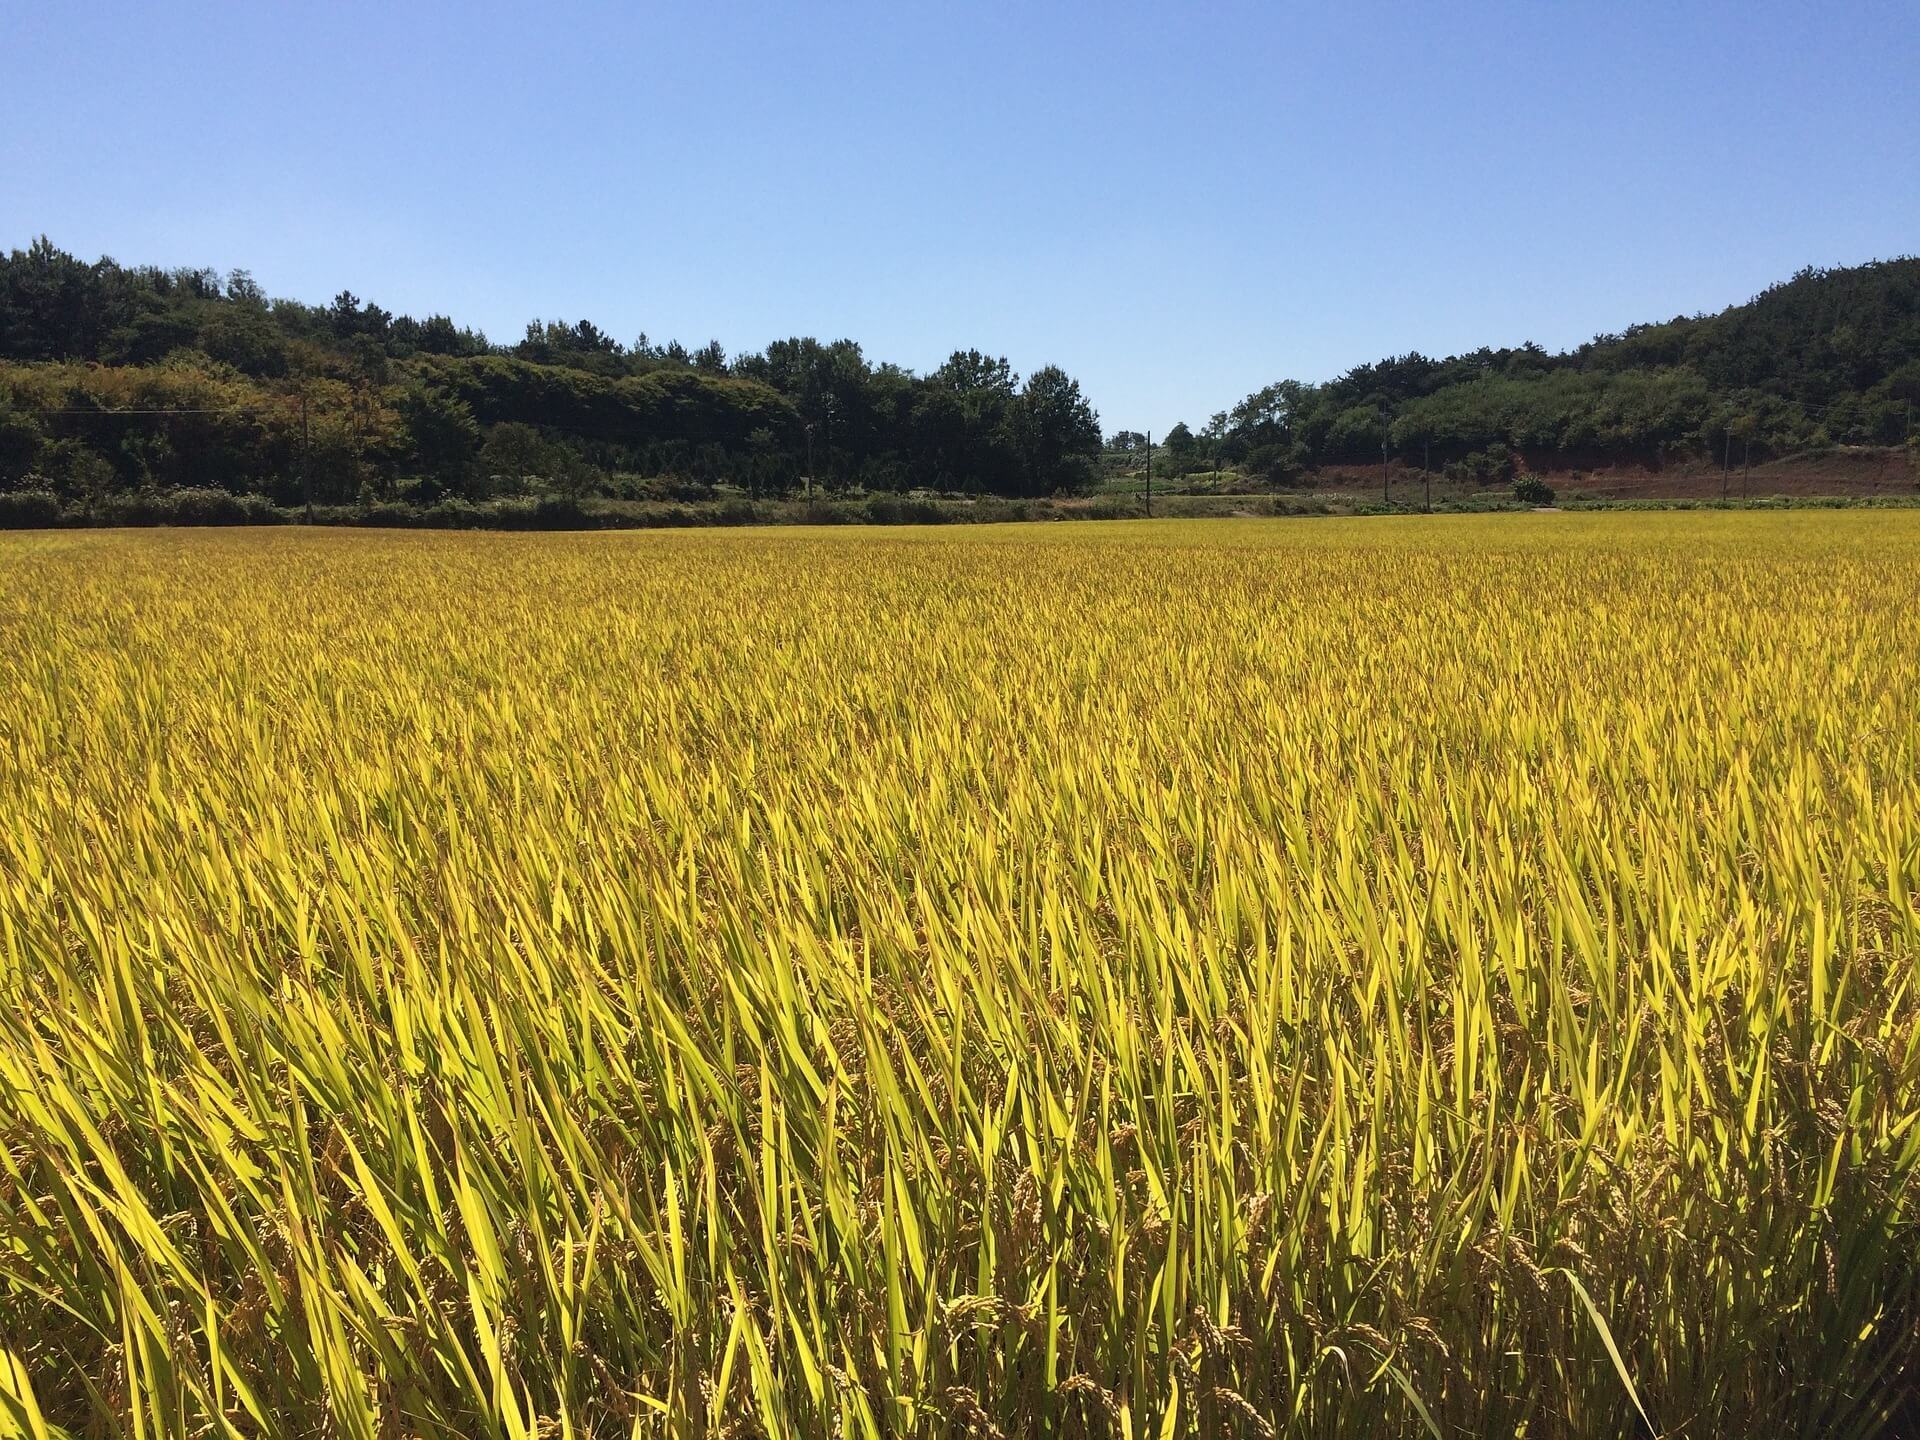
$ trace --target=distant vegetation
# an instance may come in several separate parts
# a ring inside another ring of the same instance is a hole
[[[1145,435],[1122,429],[1106,439],[1079,382],[1051,365],[1022,379],[1002,357],[966,349],[927,375],[868,359],[855,341],[795,337],[731,358],[719,346],[619,342],[589,321],[534,321],[517,343],[499,344],[445,316],[399,316],[344,291],[325,307],[267,297],[248,274],[86,263],[42,240],[0,258],[0,520],[264,518],[311,505],[337,512],[500,516],[580,514],[587,503],[693,505],[916,491],[1026,499],[1084,492],[1102,478],[1144,472]],[[1532,344],[1435,360],[1417,353],[1360,366],[1322,385],[1285,380],[1261,388],[1198,429],[1180,423],[1155,448],[1157,477],[1219,472],[1245,488],[1278,488],[1310,482],[1322,468],[1397,459],[1456,480],[1505,487],[1533,470],[1643,464],[1710,455],[1755,463],[1829,445],[1911,445],[1920,390],[1920,259],[1803,272],[1724,313],[1635,327],[1556,355]]]
[[[531,323],[520,342],[502,346],[444,316],[399,316],[344,291],[325,307],[267,297],[247,273],[125,267],[107,258],[88,264],[42,240],[0,259],[0,491],[48,493],[63,504],[89,504],[120,493],[207,486],[284,505],[473,502],[501,496],[700,498],[723,480],[754,496],[813,488],[899,491],[914,485],[1019,498],[1074,491],[1090,483],[1101,440],[1097,417],[1074,379],[1052,365],[1020,378],[1003,358],[961,350],[927,376],[868,360],[856,342],[791,338],[730,360],[718,345],[620,343],[588,321]]]
[[[1556,355],[1532,344],[1435,360],[1417,353],[1360,366],[1321,386],[1284,381],[1263,387],[1195,432],[1182,423],[1166,436],[1167,466],[1179,473],[1233,466],[1282,482],[1326,464],[1378,462],[1384,453],[1470,478],[1504,480],[1525,460],[1541,466],[1659,464],[1678,454],[1723,454],[1728,443],[1756,461],[1827,445],[1888,445],[1907,441],[1920,395],[1920,260],[1908,258],[1843,269],[1803,271],[1748,303],[1714,315],[1636,326]],[[1124,432],[1116,438],[1123,450],[1141,440]]]

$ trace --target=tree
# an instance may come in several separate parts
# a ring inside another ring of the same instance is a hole
[[[434,314],[421,321],[406,315],[396,318],[390,330],[390,347],[394,353],[402,355],[412,352],[441,355],[475,355],[487,353],[490,348],[482,334],[457,326],[448,316]]]
[[[411,457],[419,473],[447,490],[463,490],[471,476],[473,460],[481,442],[480,430],[468,405],[444,391],[416,384],[406,391],[400,408]]]
[[[553,448],[533,426],[515,422],[504,422],[488,427],[477,457],[478,469],[494,490],[518,493],[543,480],[557,468]]]
[[[1012,397],[1018,384],[1018,378],[1005,357],[991,357],[976,349],[965,351],[955,351],[930,377],[934,383],[959,393],[981,392]]]
[[[0,394],[0,490],[15,487],[32,472],[40,453],[44,438],[32,417],[17,410]]]
[[[285,339],[263,308],[249,304],[231,304],[216,310],[199,329],[198,347],[213,358],[251,376],[278,377],[287,374],[288,359]]]
[[[1232,430],[1241,434],[1246,444],[1264,444],[1289,437],[1295,422],[1312,393],[1312,388],[1297,381],[1284,380],[1267,386],[1250,395],[1232,410],[1230,417]]]
[[[1007,360],[974,350],[953,353],[923,384],[910,419],[914,470],[941,488],[998,494],[1032,493],[1023,435],[1015,421],[1016,379]]]
[[[1227,411],[1214,412],[1201,433],[1212,468],[1217,471],[1226,469],[1229,458],[1227,453],[1230,430],[1230,423]]]
[[[591,322],[583,318],[575,323],[567,339],[566,348],[575,353],[618,355],[621,349],[619,342],[600,330]]]
[[[791,401],[803,426],[811,426],[816,468],[837,484],[859,472],[883,438],[898,443],[898,433],[884,437],[875,434],[876,406],[881,391],[858,343],[844,338],[826,345],[811,337],[793,337],[771,343],[763,354],[738,357],[732,368],[734,374],[770,385]]]
[[[1091,482],[1102,438],[1097,415],[1082,393],[1079,384],[1057,366],[1046,366],[1033,373],[1021,390],[1014,420],[1024,468],[1023,489],[1028,495],[1085,489]]]
[[[1334,417],[1324,439],[1325,453],[1333,458],[1370,461],[1378,458],[1386,432],[1386,422],[1381,410],[1371,405],[1354,405],[1342,410]]]
[[[349,290],[342,290],[334,298],[328,310],[328,317],[334,336],[344,341],[361,331],[361,301]]]
[[[1165,447],[1172,470],[1176,475],[1185,475],[1201,467],[1198,455],[1199,443],[1189,427],[1183,420],[1175,424],[1165,437]]]
[[[228,276],[225,293],[228,299],[236,305],[265,310],[267,297],[250,272],[244,269],[234,269]]]
[[[136,319],[168,308],[150,286],[106,258],[91,266],[55,247],[42,235],[25,251],[15,250],[0,260],[0,355],[21,360],[97,359],[108,336],[131,325]]]
[[[354,337],[348,351],[351,367],[356,380],[363,385],[377,386],[386,383],[390,376],[391,368],[386,348],[372,335],[362,334]]]

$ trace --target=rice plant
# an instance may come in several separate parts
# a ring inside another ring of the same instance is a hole
[[[578,536],[78,532],[0,539],[0,1428],[40,1437],[1111,1436],[1892,1436],[1919,1433],[1920,1323],[1920,515],[1825,512]]]

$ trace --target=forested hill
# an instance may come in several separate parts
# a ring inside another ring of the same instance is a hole
[[[856,342],[792,338],[731,358],[717,345],[618,341],[590,321],[533,321],[513,343],[498,343],[444,315],[399,316],[343,290],[326,306],[268,297],[246,272],[138,267],[75,258],[44,239],[0,257],[0,510],[90,516],[129,513],[102,500],[183,491],[269,506],[457,505],[468,502],[703,499],[723,484],[758,498],[814,489],[1041,496],[1086,489],[1101,476],[1099,419],[1075,380],[1051,365],[1023,378],[994,354],[964,349],[927,375],[868,359]],[[1415,353],[1360,366],[1323,385],[1280,380],[1203,425],[1169,433],[1157,469],[1233,471],[1250,483],[1294,484],[1329,466],[1399,461],[1502,484],[1519,470],[1662,464],[1674,457],[1727,453],[1757,462],[1831,445],[1901,445],[1920,429],[1920,259],[1804,272],[1729,311],[1635,327],[1556,355],[1531,344],[1434,360]],[[1126,470],[1143,437],[1123,430],[1107,441],[1106,470]]]
[[[1898,444],[1913,433],[1920,394],[1920,259],[1907,258],[1839,269],[1808,270],[1725,312],[1637,326],[1555,355],[1532,344],[1435,360],[1415,353],[1358,367],[1318,387],[1287,380],[1262,388],[1196,433],[1182,425],[1168,440],[1196,466],[1226,464],[1280,478],[1331,463],[1379,462],[1383,451],[1412,461],[1500,468],[1522,457],[1533,465],[1629,463],[1658,464],[1675,452],[1717,453],[1729,435],[1758,459],[1829,445]]]
[[[501,345],[445,316],[399,316],[345,291],[325,306],[267,297],[249,274],[85,262],[42,240],[0,258],[0,490],[49,492],[70,506],[110,492],[207,486],[281,503],[433,502],[515,495],[653,497],[709,493],[722,480],[754,494],[784,494],[804,485],[894,490],[917,487],[1041,496],[1090,484],[1101,441],[1098,419],[1076,381],[1052,365],[1020,378],[1004,359],[966,349],[927,375],[868,360],[856,342],[792,338],[731,358],[717,345],[621,343],[589,321],[534,321],[519,341]]]

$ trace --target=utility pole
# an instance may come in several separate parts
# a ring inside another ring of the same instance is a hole
[[[1750,488],[1751,430],[1743,437],[1743,501],[1749,498]]]
[[[1150,430],[1145,432],[1146,442],[1145,499],[1145,511],[1147,519],[1152,517],[1152,508],[1151,474],[1153,455],[1153,444]]]
[[[1423,455],[1422,474],[1425,497],[1425,508],[1430,514],[1431,508],[1430,443],[1430,439],[1423,439]]]
[[[807,455],[806,497],[810,504],[812,500],[814,460],[813,455],[813,438],[814,426],[812,422],[807,422],[804,427],[806,437]]]
[[[1730,425],[1726,430],[1725,446],[1723,456],[1723,500],[1729,498],[1730,492],[1730,464],[1731,430]]]
[[[1383,504],[1390,504],[1390,495],[1388,483],[1388,441],[1383,437],[1382,446],[1382,469],[1383,491]]]

